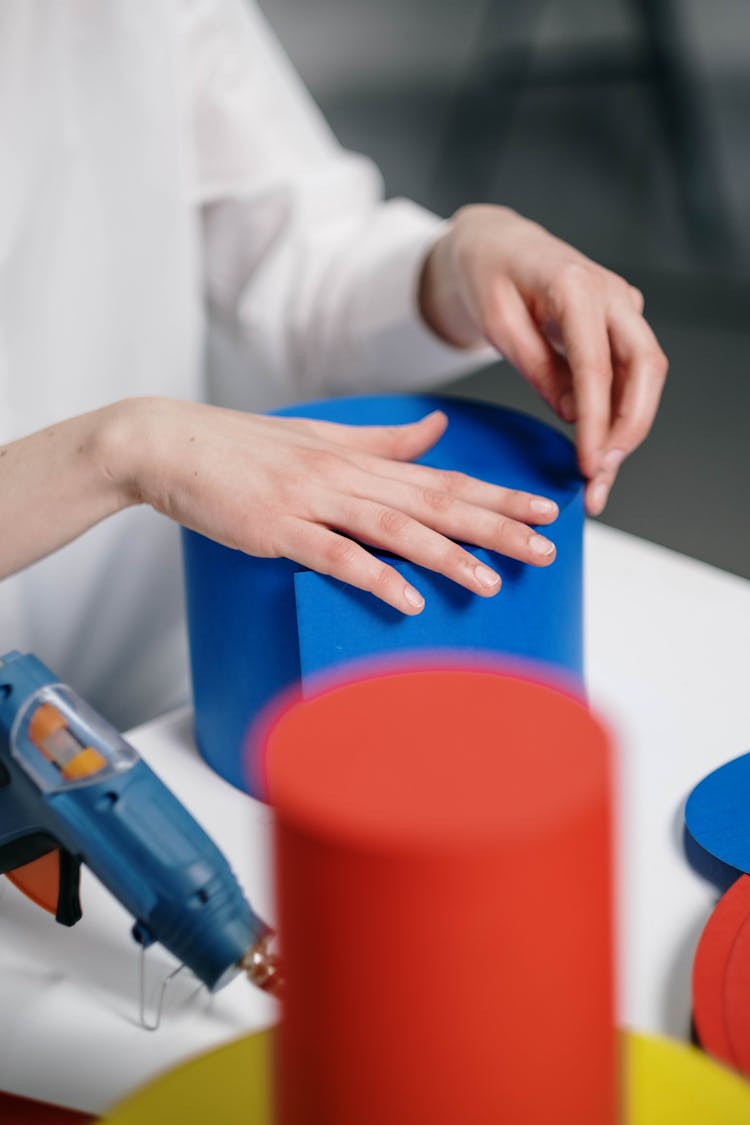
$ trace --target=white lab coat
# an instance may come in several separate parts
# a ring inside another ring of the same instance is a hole
[[[238,0],[4,0],[0,6],[0,442],[15,439],[51,423],[132,394],[213,399],[252,410],[341,391],[420,387],[476,366],[490,354],[468,355],[440,344],[419,321],[414,302],[417,275],[438,220],[407,200],[382,202],[380,176],[369,160],[341,151],[257,10]],[[175,526],[150,510],[138,508],[106,521],[55,555],[0,583],[0,649],[33,650],[123,727],[164,710],[187,696],[179,537]],[[207,308],[212,329],[206,364]]]

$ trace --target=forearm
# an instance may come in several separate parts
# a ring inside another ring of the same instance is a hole
[[[3,536],[0,548],[0,576],[9,574],[50,553],[116,511],[140,502],[220,543],[260,557],[283,557],[371,592],[406,614],[418,613],[425,602],[395,569],[360,546],[364,542],[439,572],[481,596],[491,596],[500,589],[500,577],[459,545],[470,542],[540,567],[554,559],[554,546],[531,526],[553,521],[557,506],[546,499],[410,463],[433,446],[445,429],[447,418],[437,411],[410,425],[388,427],[344,426],[295,418],[265,417],[189,402],[155,397],[130,399],[55,425],[0,449],[0,517],[13,534]]]
[[[136,502],[138,497],[125,480],[111,471],[111,460],[127,425],[128,403],[114,404],[84,415],[65,420],[0,448],[0,522],[4,530],[0,540],[0,578],[5,577],[40,559],[72,540],[103,519]]]

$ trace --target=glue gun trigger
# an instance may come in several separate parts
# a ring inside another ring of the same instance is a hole
[[[0,872],[5,873],[11,882],[38,906],[53,914],[59,923],[68,926],[74,925],[82,916],[79,893],[81,859],[60,847],[52,837],[42,832],[37,832],[5,845],[0,851]]]

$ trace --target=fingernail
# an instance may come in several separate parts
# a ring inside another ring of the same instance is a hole
[[[536,555],[544,557],[549,557],[555,552],[555,548],[554,544],[542,536],[535,535],[530,538],[529,544],[530,550]]]
[[[482,564],[477,564],[474,569],[474,573],[477,580],[482,586],[488,589],[498,586],[500,582],[500,578],[498,574]]]
[[[607,501],[609,490],[609,486],[604,482],[599,482],[593,486],[591,493],[591,502],[593,510],[593,514],[597,515],[601,513],[605,506]]]
[[[530,508],[532,512],[542,515],[556,515],[558,511],[558,507],[556,503],[550,500],[539,498],[535,498],[530,501]]]
[[[404,592],[405,600],[414,608],[420,610],[424,607],[424,599],[420,593],[416,589],[409,585],[406,585]]]
[[[575,398],[572,391],[567,391],[562,396],[560,400],[559,407],[560,414],[566,422],[573,422],[575,419]]]
[[[609,472],[613,472],[618,469],[625,457],[625,451],[618,449],[610,449],[604,456],[602,460],[602,465],[603,469]]]

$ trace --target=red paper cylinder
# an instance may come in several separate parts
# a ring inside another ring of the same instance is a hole
[[[607,1125],[617,1120],[611,893],[610,765],[607,733],[579,700],[538,683],[488,670],[442,668],[382,675],[332,689],[289,709],[271,730],[267,745],[268,785],[276,813],[276,846],[281,945],[288,985],[279,1037],[277,1098],[281,1125]]]

